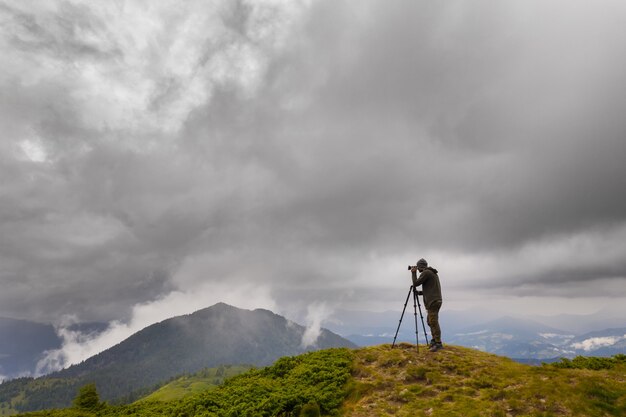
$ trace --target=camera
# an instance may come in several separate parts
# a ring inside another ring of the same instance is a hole
[[[416,266],[413,266],[409,265],[408,268],[408,270],[411,270],[412,268],[416,268]]]

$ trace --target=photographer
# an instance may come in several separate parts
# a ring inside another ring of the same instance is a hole
[[[441,288],[437,270],[429,266],[426,260],[422,258],[417,262],[416,266],[411,268],[413,285],[416,290],[421,284],[423,295],[424,303],[427,310],[427,323],[431,330],[432,339],[430,343],[429,351],[434,352],[443,348],[441,340],[441,332],[439,324],[439,311],[442,305],[442,301]],[[421,272],[418,278],[416,271]]]

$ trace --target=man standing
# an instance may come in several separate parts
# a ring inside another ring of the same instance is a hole
[[[429,350],[435,352],[443,348],[441,340],[441,332],[439,324],[439,311],[442,305],[442,301],[441,288],[437,270],[429,266],[426,260],[422,258],[417,262],[416,266],[411,269],[413,285],[416,288],[421,285],[422,289],[424,302],[427,312],[427,322],[431,330],[432,337]],[[416,271],[421,272],[418,278]]]

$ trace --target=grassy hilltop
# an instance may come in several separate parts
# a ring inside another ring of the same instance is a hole
[[[45,411],[27,414],[32,417],[39,416],[176,416],[180,417],[203,416],[310,416],[325,415],[362,417],[401,416],[626,416],[626,357],[583,359],[538,367],[523,365],[502,357],[456,346],[447,346],[441,351],[432,354],[422,346],[418,354],[414,345],[401,344],[393,349],[387,345],[350,350],[344,348],[324,350],[280,359],[270,367],[252,370],[228,380],[218,388],[190,394],[172,401],[150,401],[146,399],[127,406],[99,406],[89,410],[72,409]]]
[[[391,350],[388,345],[362,349],[356,354],[353,374],[358,394],[354,394],[344,405],[346,416],[517,416],[626,416],[626,362],[606,361],[613,368],[600,370],[580,369],[564,369],[553,366],[532,367],[520,364],[506,358],[466,348],[451,346],[433,354],[423,348],[417,354],[414,345],[401,344],[397,349]],[[594,366],[594,360],[581,364]]]

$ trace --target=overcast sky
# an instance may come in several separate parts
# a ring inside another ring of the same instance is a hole
[[[445,309],[485,308],[532,314],[589,313],[626,307],[626,1],[462,1],[280,1],[0,1],[0,316],[46,321],[97,320],[142,325],[224,301],[245,308],[263,307],[293,317],[308,313],[318,318],[338,308],[377,311],[401,308],[411,279],[406,267],[424,256],[441,274]]]

